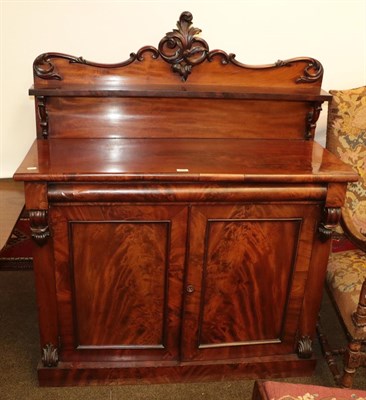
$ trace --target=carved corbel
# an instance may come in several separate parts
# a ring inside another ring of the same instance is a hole
[[[311,358],[313,353],[312,342],[310,336],[303,336],[298,340],[297,347],[297,353],[299,358],[303,359],[307,359]]]
[[[318,231],[320,239],[324,242],[331,238],[332,236],[333,231],[339,223],[341,215],[341,208],[326,207],[324,210],[322,221],[320,223],[318,227]]]
[[[40,246],[44,245],[50,235],[48,223],[47,212],[46,210],[29,210],[30,225],[31,235],[35,242]]]
[[[40,127],[43,138],[47,139],[48,137],[48,115],[46,105],[46,97],[44,96],[36,96],[37,106],[38,110],[39,122]]]
[[[320,115],[320,113],[322,110],[321,103],[317,102],[316,101],[313,105],[313,109],[307,114],[306,120],[306,124],[305,139],[308,140],[313,139],[315,134],[316,124]]]
[[[42,362],[45,368],[46,367],[56,367],[58,363],[59,359],[58,354],[58,349],[52,343],[48,343],[42,350]]]

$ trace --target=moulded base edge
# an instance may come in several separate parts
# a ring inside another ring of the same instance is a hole
[[[281,378],[295,376],[308,376],[312,374],[315,368],[316,358],[300,359],[295,355],[268,357],[264,361],[259,358],[253,359],[246,362],[234,362],[194,363],[174,364],[170,362],[166,365],[160,363],[156,366],[140,366],[122,367],[115,363],[70,363],[60,362],[57,367],[45,367],[40,363],[38,367],[38,378],[40,386],[66,386],[140,384],[190,382],[197,382],[246,379]]]

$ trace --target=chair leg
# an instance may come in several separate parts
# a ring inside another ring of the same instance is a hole
[[[340,385],[341,375],[337,366],[336,361],[334,356],[336,356],[344,353],[346,349],[333,350],[329,344],[327,338],[323,332],[320,321],[318,321],[316,329],[317,329],[317,333],[322,353],[331,373],[333,375],[336,385]]]
[[[352,314],[352,320],[356,327],[365,327],[366,325],[366,279],[365,279],[362,285],[361,291],[360,293],[359,300],[356,311]]]
[[[353,381],[354,376],[357,368],[361,366],[365,366],[366,354],[361,351],[362,344],[362,340],[352,340],[349,344],[345,354],[344,361],[344,373],[341,379],[341,385],[348,388],[352,387]],[[355,326],[356,327],[361,328],[366,326],[366,278],[362,285],[362,286],[356,311],[352,315],[352,320]]]
[[[347,388],[351,388],[352,386],[355,373],[358,367],[360,367],[363,356],[361,350],[362,343],[359,341],[351,341],[348,346],[344,358],[344,372],[342,377],[340,381],[341,386]]]

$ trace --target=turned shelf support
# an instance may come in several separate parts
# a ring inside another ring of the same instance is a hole
[[[46,97],[44,96],[36,96],[36,103],[38,111],[39,123],[40,128],[43,139],[47,139],[48,137],[49,124],[48,121],[48,114],[46,104]]]
[[[322,109],[321,104],[323,103],[318,102],[314,102],[313,105],[313,109],[307,114],[306,123],[305,140],[310,140],[314,139],[317,122],[321,113]]]

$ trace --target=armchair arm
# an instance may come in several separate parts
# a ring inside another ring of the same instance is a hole
[[[343,229],[345,234],[351,242],[355,245],[360,249],[366,252],[366,237],[357,230],[348,211],[344,206],[342,209],[341,221],[341,225]]]

